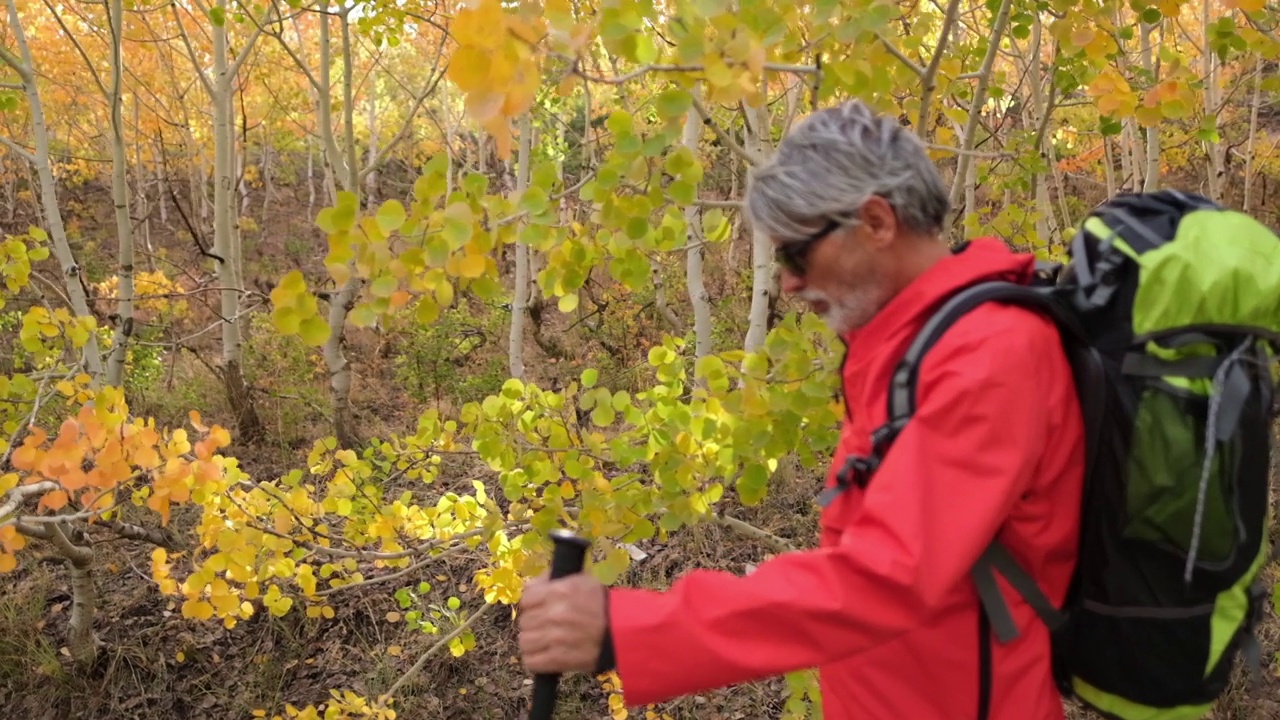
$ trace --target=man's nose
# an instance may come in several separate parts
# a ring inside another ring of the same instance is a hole
[[[805,283],[803,275],[797,275],[785,268],[780,269],[779,286],[782,291],[787,294],[796,294],[803,290]]]

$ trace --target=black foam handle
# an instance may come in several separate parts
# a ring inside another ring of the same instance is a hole
[[[553,580],[582,571],[589,542],[567,530],[557,529],[550,533],[554,546],[550,575]],[[531,708],[528,720],[552,720],[556,701],[559,678],[559,674],[536,674],[534,680],[534,687]]]

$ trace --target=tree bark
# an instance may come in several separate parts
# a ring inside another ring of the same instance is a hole
[[[239,320],[241,292],[240,284],[242,260],[235,237],[238,230],[238,215],[234,196],[235,180],[233,176],[235,136],[231,120],[233,109],[232,79],[248,51],[247,46],[235,63],[229,62],[226,26],[214,26],[210,28],[213,37],[214,73],[210,89],[213,109],[214,159],[214,252],[218,278],[221,286],[220,299],[222,353],[220,370],[229,405],[236,419],[237,432],[242,442],[253,443],[265,438],[265,430],[243,376],[241,326]],[[216,6],[226,12],[226,0],[217,0]]]
[[[517,237],[514,249],[516,270],[513,286],[512,314],[511,318],[508,347],[509,371],[511,377],[523,380],[525,376],[523,348],[524,322],[527,316],[529,288],[529,247]],[[532,127],[530,115],[527,111],[519,120],[519,143],[515,194],[519,197],[527,189],[531,178],[531,139]]]
[[[123,387],[127,353],[134,326],[134,250],[126,174],[127,166],[125,151],[122,112],[123,46],[123,0],[111,0],[108,5],[110,32],[111,82],[108,100],[111,108],[110,137],[112,164],[112,178],[111,187],[118,246],[118,299],[116,305],[116,325],[107,366],[107,385],[117,387]]]
[[[702,241],[701,214],[696,202],[686,207],[684,215],[687,226],[686,283],[694,318],[695,356],[699,358],[712,353],[712,310],[703,272],[705,247]],[[700,154],[699,142],[703,129],[702,119],[696,107],[690,107],[683,129],[682,142],[697,158]],[[700,89],[696,85],[690,91],[696,96]]]
[[[747,330],[743,346],[746,353],[754,352],[762,347],[767,336],[769,310],[774,295],[775,275],[772,241],[766,234],[757,229],[752,230],[752,291]],[[747,153],[756,165],[762,163],[773,151],[769,135],[770,116],[768,103],[756,108],[746,107],[744,113],[745,129],[743,141]]]

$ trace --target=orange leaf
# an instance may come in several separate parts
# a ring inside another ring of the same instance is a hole
[[[41,499],[39,506],[43,506],[56,511],[66,506],[69,499],[66,492],[59,490],[54,490],[44,495]]]
[[[7,573],[13,571],[17,566],[16,556],[5,553],[0,553],[0,573]]]

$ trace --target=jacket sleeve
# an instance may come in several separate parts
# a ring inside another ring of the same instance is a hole
[[[1030,482],[1047,439],[1047,413],[1038,401],[1045,382],[1071,381],[1053,328],[1011,308],[985,306],[957,322],[926,356],[919,376],[917,412],[896,439],[837,546],[780,554],[744,577],[721,571],[696,570],[676,581],[668,592],[614,588],[609,597],[613,650],[626,704],[636,706],[815,666],[857,654],[918,627],[962,581]]]

